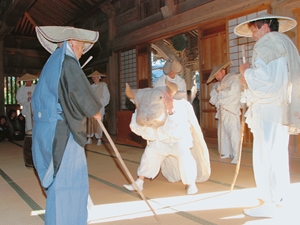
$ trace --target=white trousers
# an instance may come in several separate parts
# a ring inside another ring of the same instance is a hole
[[[182,182],[187,185],[195,183],[197,172],[195,159],[193,157],[189,148],[184,141],[180,142],[172,143],[165,143],[157,141],[153,141],[146,147],[141,159],[141,162],[137,172],[139,176],[144,176],[151,179],[155,178],[159,172],[161,164],[167,156],[171,155],[175,157],[178,161],[180,174]]]
[[[267,122],[269,121],[262,121],[263,127],[260,129],[252,130],[254,136],[253,147],[253,164],[254,174],[256,185],[260,193],[262,200],[272,202],[278,203],[284,196],[288,189],[290,183],[289,162],[288,147],[289,139],[289,135],[287,131],[287,127],[277,123]]]
[[[87,137],[90,138],[94,136],[98,139],[101,139],[103,135],[103,131],[100,126],[97,120],[93,117],[88,119],[87,128]],[[103,120],[103,115],[101,120],[102,122]]]
[[[232,113],[225,111],[227,110],[223,110],[220,114],[221,117],[218,121],[218,145],[219,153],[223,155],[230,155],[236,158],[237,158],[238,154],[240,139],[240,117]]]

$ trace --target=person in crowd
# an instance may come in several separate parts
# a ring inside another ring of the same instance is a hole
[[[37,171],[41,184],[45,191],[47,196],[45,218],[45,225],[60,225],[64,224],[81,225],[86,225],[88,218],[88,195],[89,189],[87,165],[84,147],[86,143],[86,124],[87,118],[94,117],[99,120],[101,119],[100,110],[102,106],[94,94],[89,82],[81,67],[79,60],[83,54],[87,52],[97,40],[99,35],[98,32],[72,27],[48,26],[36,26],[36,32],[37,36],[42,46],[51,53],[51,55],[44,66],[32,98],[32,105],[34,116],[34,124],[32,134],[32,150],[34,166]]]
[[[217,82],[212,86],[210,93],[210,103],[216,107],[217,112],[215,118],[219,119],[218,120],[218,149],[222,159],[225,158],[233,158],[231,163],[236,164],[238,159],[238,153],[240,142],[240,127],[241,101],[240,103],[241,95],[241,90],[242,86],[239,78],[239,74],[233,73],[227,73],[226,68],[230,65],[231,61],[229,61],[214,67],[207,81],[209,83],[216,78]]]
[[[24,135],[26,132],[26,120],[22,113],[20,113],[17,117],[18,120],[21,128],[21,131]]]
[[[300,103],[299,99],[300,91],[300,59],[298,50],[288,36],[282,33],[290,30],[296,26],[296,21],[292,18],[263,13],[254,18],[243,23],[235,27],[234,32],[241,36],[252,37],[256,42],[253,48],[252,63],[251,65],[247,62],[240,65],[241,80],[246,89],[244,93],[248,109],[246,113],[246,121],[253,134],[253,167],[256,186],[263,204],[258,207],[244,210],[245,214],[252,217],[273,217],[276,213],[276,205],[282,205],[288,191],[290,182],[288,146],[289,142],[289,134],[298,134],[300,131]]]
[[[105,108],[108,104],[110,100],[110,93],[109,91],[106,83],[101,81],[101,77],[102,77],[106,76],[102,74],[97,71],[95,71],[87,77],[91,77],[93,82],[91,85],[92,89],[94,93],[97,97],[102,106],[100,110],[101,117],[103,122],[103,120],[105,113]],[[92,138],[94,135],[97,140],[97,145],[100,146],[101,144],[101,139],[103,135],[103,131],[100,126],[98,122],[93,117],[89,119],[88,120],[87,137],[88,139],[86,144],[91,144],[92,142]]]
[[[17,91],[16,99],[22,106],[22,113],[25,118],[26,118],[25,123],[25,132],[32,132],[32,125],[33,127],[32,118],[33,114],[32,113],[31,99],[34,92],[36,86],[33,82],[39,78],[35,76],[28,73],[26,73],[26,74],[20,77],[19,80],[24,82],[25,84],[20,87]]]
[[[22,129],[20,125],[19,121],[17,117],[17,111],[13,109],[11,109],[10,111],[9,109],[7,120],[9,126],[10,136],[10,140],[13,141],[19,141],[24,139],[24,133],[22,133]]]
[[[178,87],[178,91],[181,91],[187,93],[186,84],[185,80],[177,74],[181,72],[182,68],[182,67],[181,63],[177,60],[175,56],[171,54],[165,63],[163,69],[164,75],[160,77],[155,81],[154,86],[155,87],[161,87],[166,86],[166,79],[167,79],[171,82],[176,84]]]
[[[0,141],[1,143],[4,139],[4,141],[8,141],[10,137],[9,125],[8,124],[6,120],[6,116],[2,115],[0,117]]]

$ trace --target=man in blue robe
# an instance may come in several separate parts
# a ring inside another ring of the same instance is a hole
[[[87,166],[84,148],[86,141],[86,118],[92,118],[101,119],[100,111],[101,105],[95,96],[85,75],[80,66],[79,61],[80,57],[91,48],[98,38],[98,32],[70,27],[59,27],[48,26],[44,27],[36,27],[37,36],[42,46],[52,54],[49,58],[44,66],[34,93],[32,99],[32,105],[34,116],[34,123],[32,137],[32,149],[34,165],[37,171],[39,178],[47,196],[45,220],[45,225],[86,225],[88,216],[87,208],[89,187]]]

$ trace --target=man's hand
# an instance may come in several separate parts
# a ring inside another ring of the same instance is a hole
[[[240,75],[242,76],[239,76],[240,81],[243,86],[246,87],[247,87],[247,85],[244,75]]]
[[[243,64],[240,64],[240,65],[239,69],[241,74],[244,75],[245,70],[248,68],[250,68],[250,64],[247,62]]]
[[[97,121],[98,119],[101,120],[102,119],[101,116],[100,112],[98,112],[93,116]]]

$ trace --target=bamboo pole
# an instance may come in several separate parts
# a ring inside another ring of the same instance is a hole
[[[220,158],[222,157],[222,108],[220,104],[219,107],[219,118],[220,116],[219,121],[219,128],[218,126],[219,130],[219,143],[218,141],[219,146],[219,150]]]
[[[238,160],[237,162],[234,176],[233,181],[230,188],[230,192],[232,191],[236,182],[237,177],[239,173],[241,160],[242,148],[244,136],[245,124],[245,119],[246,103],[243,103],[242,112],[242,118],[240,132],[240,140],[238,154]],[[246,63],[246,61],[244,45],[242,45],[242,57],[243,63]],[[244,87],[243,88],[244,90]]]
[[[132,184],[139,194],[149,207],[153,213],[154,215],[154,216],[159,223],[161,223],[161,222],[157,215],[151,206],[146,199],[142,192],[137,185],[135,181],[129,171],[123,160],[120,155],[119,152],[111,138],[105,127],[100,119],[97,119],[97,120],[99,124],[109,141],[116,155],[116,156],[120,162],[127,175],[132,183]]]

